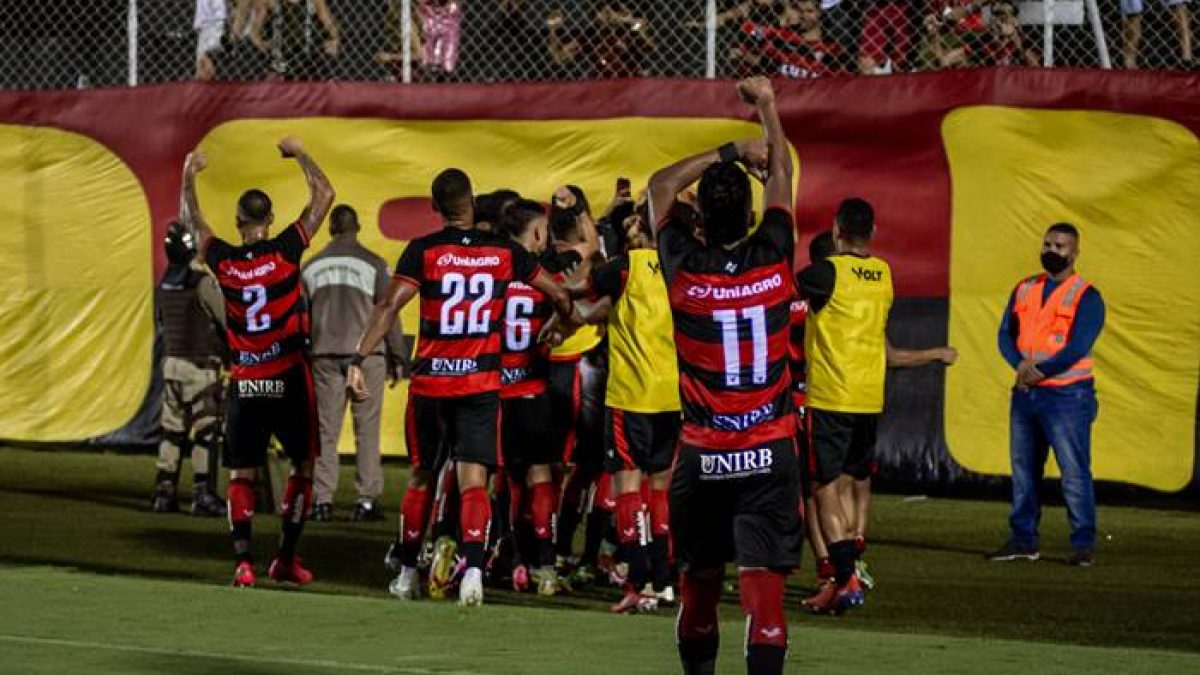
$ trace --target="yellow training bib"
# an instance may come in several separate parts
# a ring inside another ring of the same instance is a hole
[[[673,324],[668,294],[657,251],[650,249],[638,249],[629,252],[629,270],[624,290],[615,301],[608,320],[610,358],[606,397],[606,406],[633,412],[654,413],[681,410]]]
[[[886,325],[893,298],[892,276],[888,264],[879,258],[841,254],[828,257],[836,271],[833,293],[825,306],[809,315],[806,326],[805,345],[808,362],[808,387],[809,405],[815,409],[851,413],[878,413],[883,410],[886,369]]]

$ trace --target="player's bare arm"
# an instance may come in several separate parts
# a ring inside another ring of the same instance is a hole
[[[213,236],[213,232],[204,218],[199,206],[195,181],[196,175],[207,168],[207,160],[205,154],[197,149],[187,155],[184,165],[180,198],[180,222],[195,237],[197,249],[201,251],[205,251],[209,239]]]
[[[933,363],[942,363],[946,365],[952,365],[957,359],[958,354],[956,349],[950,346],[926,349],[914,350],[896,348],[888,341],[886,348],[887,366],[895,368],[903,368],[918,367]]]
[[[300,222],[310,240],[316,235],[332,207],[336,195],[331,183],[319,166],[304,149],[300,141],[292,136],[279,141],[278,147],[283,157],[295,159],[302,169],[308,185],[310,196],[309,204],[301,215]]]
[[[542,292],[549,298],[555,309],[558,321],[554,322],[565,335],[570,335],[575,329],[584,324],[578,308],[567,291],[558,284],[543,269],[535,276],[530,285]]]
[[[385,337],[397,318],[401,309],[417,295],[419,289],[413,282],[404,279],[394,278],[383,299],[375,305],[366,330],[358,344],[355,358],[347,370],[347,386],[353,399],[357,401],[366,400],[369,396],[361,366],[361,360],[372,353]]]
[[[792,204],[792,188],[793,166],[786,139],[778,113],[775,94],[770,80],[764,77],[755,77],[740,81],[737,86],[737,90],[742,100],[756,107],[761,124],[764,128],[768,153],[767,160],[767,177],[764,195],[764,212],[768,207]]]

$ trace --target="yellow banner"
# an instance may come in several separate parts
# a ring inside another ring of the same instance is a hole
[[[1200,286],[1193,267],[1200,258],[1200,145],[1191,131],[1163,119],[1102,112],[1021,110],[1016,108],[975,107],[956,110],[944,120],[943,135],[951,169],[953,212],[951,247],[949,342],[960,350],[960,361],[947,371],[945,422],[947,443],[954,458],[966,468],[988,474],[1010,475],[1008,436],[1009,391],[1015,376],[996,348],[998,328],[1007,299],[1021,277],[1040,271],[1038,259],[1043,233],[1050,224],[1063,221],[1077,225],[1082,235],[1078,272],[1100,291],[1107,307],[1107,322],[1095,348],[1095,370],[1100,412],[1093,430],[1093,471],[1096,478],[1126,481],[1167,491],[1181,490],[1192,478],[1200,355]]]

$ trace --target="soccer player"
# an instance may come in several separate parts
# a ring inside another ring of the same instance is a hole
[[[644,231],[631,201],[613,211],[614,222],[631,224],[626,251],[590,273],[590,292],[600,301],[584,315],[589,323],[608,320],[609,364],[605,402],[605,470],[611,475],[616,503],[616,528],[621,557],[629,566],[622,599],[611,608],[616,613],[656,610],[660,594],[673,599],[670,588],[668,493],[671,467],[681,428],[678,370],[675,366],[674,329],[659,257],[649,231]],[[643,503],[642,480],[649,479],[649,511]],[[653,591],[645,590],[653,577]]]
[[[883,408],[886,366],[909,367],[937,361],[952,364],[958,354],[950,347],[925,350],[897,350],[889,344],[885,331],[893,296],[891,269],[885,261],[870,255],[869,248],[875,229],[873,208],[864,200],[853,198],[841,202],[832,229],[838,253],[808,265],[798,276],[800,291],[809,304],[805,346],[808,368],[808,435],[819,522],[835,572],[835,582],[805,604],[815,612],[836,614],[863,603],[864,598],[859,571],[865,576],[865,568],[859,564],[866,546],[865,531],[869,498],[869,482],[873,469],[877,419]]]
[[[792,355],[791,370],[794,387],[793,397],[802,421],[802,427],[798,437],[802,457],[805,503],[806,531],[817,563],[818,593],[802,602],[804,606],[817,610],[826,604],[833,590],[836,573],[829,555],[819,518],[820,511],[813,493],[811,474],[815,471],[815,458],[809,445],[805,415],[807,404],[807,366],[804,354],[805,328],[809,311],[808,301],[798,297],[793,303],[792,335],[791,340]],[[843,512],[850,514],[851,528],[859,558],[856,562],[855,574],[866,589],[874,588],[874,582],[861,556],[866,550],[866,534],[870,497],[870,476],[855,481],[853,490],[842,493]],[[892,367],[914,367],[936,362],[952,364],[957,357],[957,352],[951,347],[916,350],[895,348],[889,341],[887,345],[887,366]],[[809,246],[810,264],[818,264],[837,253],[837,245],[831,231],[827,230],[814,237]],[[802,281],[797,275],[798,289]]]
[[[603,325],[589,325],[581,328],[551,350],[548,393],[551,409],[549,434],[559,459],[570,468],[562,493],[556,537],[556,561],[560,572],[573,571],[573,581],[585,582],[591,579],[605,529],[611,520],[609,481],[603,479],[603,397],[606,369]],[[600,252],[600,242],[586,196],[577,186],[562,186],[552,195],[549,225],[553,247],[542,256],[541,264],[560,284],[580,272],[582,265]],[[576,562],[572,557],[574,534],[586,515],[584,552]]]
[[[252,556],[252,518],[254,514],[254,479],[265,458],[271,436],[278,438],[293,466],[286,486],[279,553],[269,566],[267,575],[275,581],[308,584],[313,576],[302,565],[295,551],[311,504],[313,464],[319,450],[315,404],[310,366],[305,351],[307,339],[300,280],[300,258],[329,212],[335,196],[328,179],[295,137],[281,140],[278,146],[284,158],[294,158],[304,173],[310,193],[309,203],[297,220],[272,239],[269,235],[274,218],[270,197],[259,189],[247,190],[238,201],[236,220],[241,243],[235,246],[215,236],[199,209],[194,176],[206,167],[206,157],[198,149],[186,157],[183,175],[181,221],[194,233],[205,262],[215,274],[225,297],[226,326],[231,357],[231,383],[226,422],[227,447],[222,463],[231,470],[228,488],[228,513],[236,560],[234,586],[254,586],[255,578]]]
[[[762,140],[735,142],[682,160],[654,174],[649,185],[652,218],[658,225],[658,249],[672,307],[684,422],[670,489],[671,532],[682,575],[677,640],[685,674],[713,674],[719,644],[717,608],[725,563],[737,563],[742,608],[748,617],[745,652],[750,675],[782,673],[788,641],[783,599],[786,576],[799,564],[802,535],[799,471],[787,360],[794,249],[791,203],[792,163],[769,80],[755,77],[737,84],[742,99],[755,106],[766,133],[765,153]],[[704,241],[698,240],[672,209],[677,194],[697,180]],[[763,219],[756,231],[749,235],[753,216],[749,178],[740,161],[757,176],[766,173]]]
[[[399,557],[400,571],[389,590],[402,599],[413,599],[417,584],[416,561],[431,506],[431,478],[444,462],[438,450],[451,448],[460,494],[460,534],[467,568],[460,585],[460,604],[473,607],[483,602],[482,570],[492,509],[486,490],[489,469],[498,465],[501,374],[501,342],[505,296],[510,283],[517,280],[545,293],[568,324],[579,324],[569,295],[553,282],[528,252],[508,239],[474,229],[472,185],[465,172],[449,168],[438,175],[432,184],[432,200],[446,227],[410,242],[402,255],[385,299],[377,304],[347,373],[347,383],[355,399],[364,400],[368,395],[360,364],[382,339],[404,305],[420,295],[420,334],[406,416],[406,437],[413,470],[402,504],[399,538],[388,557]]]
[[[505,468],[510,480],[510,516],[507,520],[514,534],[520,527],[521,504],[527,505],[535,544],[533,559],[522,558],[522,563],[533,567],[533,579],[540,595],[555,595],[558,586],[553,537],[557,496],[550,465],[558,459],[545,428],[549,418],[547,347],[537,339],[554,309],[545,293],[525,283],[515,281],[509,285],[505,300],[504,325],[501,360],[501,441]],[[495,223],[499,233],[510,238],[533,256],[543,255],[548,243],[548,226],[544,208],[536,202],[520,199],[504,207]]]

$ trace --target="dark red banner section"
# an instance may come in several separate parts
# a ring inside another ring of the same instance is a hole
[[[944,115],[957,107],[987,105],[1028,108],[1090,110],[1145,115],[1171,120],[1200,135],[1200,76],[1091,71],[975,70],[874,78],[841,78],[778,83],[780,106],[787,134],[800,155],[802,171],[797,210],[802,229],[809,234],[828,227],[838,201],[855,194],[875,203],[880,225],[877,250],[898,268],[900,296],[941,297],[947,296],[951,184],[940,132]],[[0,123],[56,127],[95,138],[124,160],[143,184],[155,223],[161,224],[177,210],[179,169],[185,155],[215,126],[234,119],[315,117],[465,120],[588,119],[634,116],[693,118],[711,117],[752,119],[753,112],[737,101],[730,82],[653,80],[582,83],[466,86],[369,84],[187,84],[111,90],[0,93]]]

